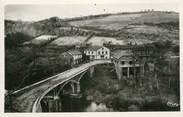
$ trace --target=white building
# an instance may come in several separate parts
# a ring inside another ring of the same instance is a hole
[[[90,60],[97,59],[110,59],[110,50],[107,48],[103,46],[92,46],[84,50],[84,54],[88,56],[89,56]]]

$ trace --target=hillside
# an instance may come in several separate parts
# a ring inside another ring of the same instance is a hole
[[[121,29],[131,24],[138,24],[151,23],[155,24],[171,22],[179,22],[179,17],[177,13],[171,12],[169,13],[165,12],[161,12],[155,11],[153,12],[141,12],[125,14],[112,14],[108,16],[96,18],[94,19],[89,19],[77,21],[73,21],[69,22],[71,25],[85,27],[94,27],[102,29],[115,30]]]
[[[91,16],[79,17],[67,19],[61,19],[57,17],[54,17],[39,21],[35,22],[12,21],[8,20],[5,21],[5,35],[9,34],[19,32],[26,34],[32,37],[36,37],[43,34],[47,35],[70,36],[87,36],[93,33],[97,36],[106,37],[113,37],[122,40],[126,41],[134,39],[141,42],[149,42],[161,40],[170,40],[177,44],[179,43],[179,14],[174,12],[168,12],[153,11],[149,12],[134,12],[124,13],[108,14],[104,14]]]
[[[170,40],[174,42],[172,43],[178,44],[179,42],[179,14],[174,12],[168,12],[153,11],[149,12],[145,12],[125,13],[112,14],[108,16],[92,19],[80,20],[68,22],[72,25],[77,26],[84,29],[98,30],[102,32],[97,36],[110,36],[115,37],[118,39],[126,40],[135,39],[138,41],[144,41],[149,42],[161,40]]]
[[[20,32],[31,36],[34,37],[38,36],[42,34],[59,34],[59,28],[62,27],[69,27],[70,25],[68,23],[64,22],[62,22],[62,20],[56,17],[52,17],[52,18],[47,19],[36,22],[29,22],[17,21],[5,20],[5,34],[9,34],[17,32]]]

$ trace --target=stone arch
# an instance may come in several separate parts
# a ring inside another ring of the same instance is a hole
[[[67,81],[69,82],[64,83],[59,89],[57,93],[58,93],[58,95],[62,92],[60,91],[64,91],[64,89],[67,85],[68,87],[66,88],[69,88],[70,87],[72,91],[73,94],[75,90],[74,87],[74,85],[72,85],[76,82],[71,81]]]
[[[80,82],[80,81],[87,72],[88,71],[86,71],[82,73],[77,81],[79,84]]]
[[[76,80],[72,80],[68,81],[61,85],[58,91],[58,94],[60,94],[64,87],[70,83],[73,83],[73,85],[71,85],[73,93],[74,93],[76,88],[78,88],[77,84],[78,85],[80,85],[80,81],[82,77],[83,79],[83,75],[88,71],[84,71],[86,72],[83,72],[77,80],[76,82]]]

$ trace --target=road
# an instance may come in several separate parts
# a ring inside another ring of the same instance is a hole
[[[26,87],[14,92],[13,95],[12,100],[13,98],[12,104],[12,108],[18,112],[32,112],[33,106],[35,106],[35,104],[34,103],[46,93],[50,90],[62,83],[85,71],[90,67],[98,64],[109,63],[110,63],[110,60],[97,60],[87,63],[83,64],[78,67],[74,68],[71,69],[56,75],[39,82],[32,85]]]

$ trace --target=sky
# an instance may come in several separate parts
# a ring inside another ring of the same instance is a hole
[[[128,11],[141,11],[145,9],[151,9],[163,11],[174,11],[178,12],[178,5],[174,3],[152,3],[154,4],[147,3],[143,3],[135,4],[131,3],[123,4],[102,4],[92,3],[90,4],[56,4],[58,5],[52,4],[51,5],[45,4],[32,4],[26,5],[22,4],[16,5],[6,5],[5,8],[5,19],[15,20],[30,21],[36,21],[48,18],[55,16],[62,18],[67,18],[84,16],[91,15],[107,13],[127,12]]]

